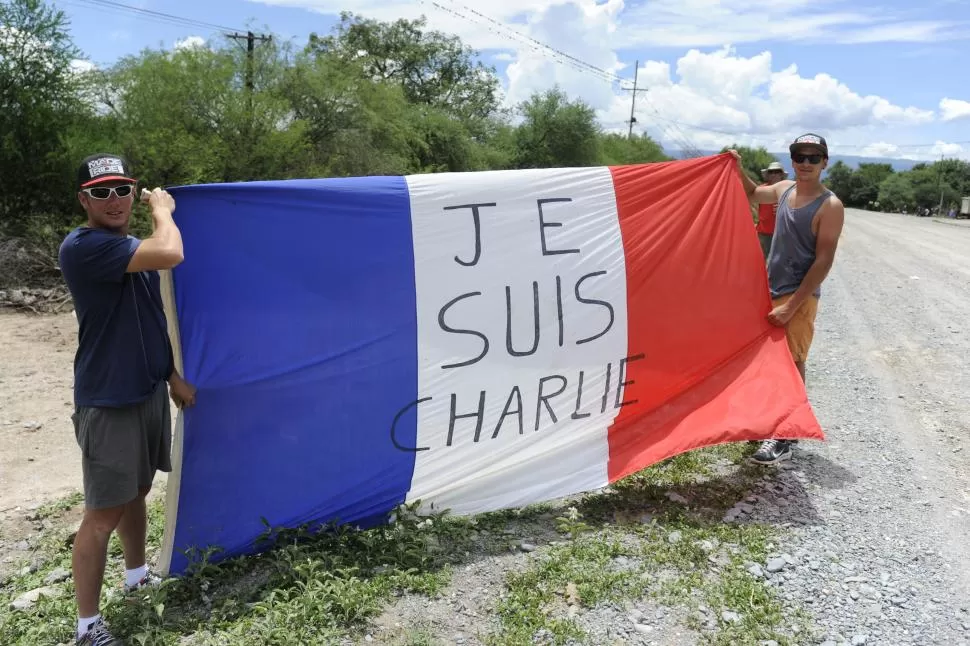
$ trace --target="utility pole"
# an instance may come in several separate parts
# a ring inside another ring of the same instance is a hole
[[[630,121],[629,119],[628,139],[632,139],[632,130],[633,126],[637,121],[635,117],[635,100],[637,92],[647,92],[646,88],[637,89],[638,73],[639,63],[638,59],[635,63],[635,74],[633,87],[632,89],[626,88],[620,88],[624,90],[632,92],[631,106]]]
[[[628,134],[628,139],[632,139],[632,129],[633,125],[636,121],[634,113],[635,111],[635,101],[637,89],[638,73],[639,63],[638,65],[638,59],[635,63],[635,73],[631,99],[631,109]]]
[[[243,143],[246,155],[245,159],[251,159],[254,144],[253,140],[254,120],[254,57],[256,41],[267,42],[271,41],[271,36],[257,35],[249,31],[245,34],[234,33],[227,36],[235,40],[247,40],[247,59],[245,81],[247,100],[247,118],[246,126],[247,130],[245,139]]]
[[[256,35],[251,30],[244,34],[235,33],[227,36],[235,40],[246,40],[247,44],[247,58],[246,79],[245,84],[247,89],[249,114],[252,120],[253,108],[254,76],[254,60],[255,42],[258,40],[262,42],[268,42],[272,40],[272,36],[260,35]]]
[[[938,189],[940,192],[940,200],[938,212],[938,216],[942,216],[943,204],[944,198],[942,184],[942,178],[944,155],[945,154],[941,153],[941,157],[939,165],[938,178]]]

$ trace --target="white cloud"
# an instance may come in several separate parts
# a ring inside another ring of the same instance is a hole
[[[174,45],[174,50],[179,50],[203,48],[206,46],[206,42],[204,38],[200,36],[195,36],[193,35],[176,41]]]
[[[477,4],[471,0],[435,0],[442,8],[437,8],[429,2],[409,0],[247,0],[257,4],[302,8],[336,17],[343,11],[382,21],[393,21],[400,18],[415,19],[425,15],[431,28],[459,36],[466,45],[479,50],[509,49],[518,41],[504,30],[503,26],[523,15],[542,10],[560,0],[492,0],[485,6],[473,11],[469,8]],[[522,30],[523,25],[519,24],[515,27]]]
[[[773,74],[769,90],[775,127],[798,126],[837,130],[843,128],[873,124],[902,125],[926,123],[933,120],[934,115],[932,111],[894,105],[884,98],[872,95],[861,96],[828,74],[818,74],[812,78],[804,78],[798,75],[796,66],[792,65],[777,74]]]
[[[9,56],[13,60],[33,61],[45,66],[48,70],[57,69],[59,73],[70,74],[81,74],[96,69],[95,63],[84,59],[72,59],[64,69],[61,59],[48,41],[43,41],[26,31],[5,25],[0,25],[0,57]],[[20,69],[30,69],[28,66]]]
[[[616,13],[622,6],[622,0],[609,0],[604,4],[567,2],[545,8],[530,15],[529,37],[562,53],[524,44],[516,49],[516,60],[507,66],[508,85],[507,100],[511,105],[526,100],[539,84],[545,89],[558,84],[570,97],[581,96],[595,108],[607,108],[614,99],[614,91],[606,79],[622,67],[612,47],[611,35]],[[604,71],[600,74],[583,65],[579,61]],[[594,80],[597,75],[603,80]]]
[[[959,100],[957,99],[943,98],[940,102],[939,106],[941,115],[943,121],[949,121],[966,118],[970,118],[970,101]]]
[[[861,13],[841,11],[825,12],[822,5],[833,3],[793,0],[781,3],[755,4],[738,0],[656,0],[649,2],[641,2],[624,13],[620,34],[621,46],[647,45],[677,47],[701,47],[720,46],[726,42],[739,43],[762,42],[770,40],[801,40],[810,39],[816,42],[831,37],[839,27],[857,29],[871,22],[872,18]]]
[[[616,15],[611,30],[613,48],[661,46],[668,47],[719,47],[726,43],[738,44],[776,41],[835,42],[919,42],[938,43],[943,40],[967,36],[951,23],[939,20],[909,20],[895,17],[883,8],[864,9],[854,4],[847,10],[845,0],[794,0],[756,5],[747,0],[609,0]],[[529,26],[521,17],[541,13],[561,5],[574,5],[586,11],[597,8],[598,0],[491,0],[485,5],[469,0],[436,0],[438,7],[429,2],[409,0],[248,0],[257,4],[298,7],[332,15],[348,11],[380,20],[417,17],[424,13],[434,27],[457,35],[476,49],[508,48],[513,39],[491,20],[523,30]]]
[[[71,61],[70,66],[71,71],[80,74],[92,71],[98,68],[96,65],[90,61],[82,59],[75,59]]]
[[[650,91],[637,95],[638,121],[652,135],[675,145],[689,144],[702,150],[720,147],[733,142],[746,145],[764,145],[772,150],[784,150],[791,138],[806,131],[819,131],[829,138],[834,153],[838,152],[839,134],[853,129],[926,124],[934,119],[933,111],[896,105],[879,96],[861,95],[827,73],[804,78],[793,65],[777,71],[772,70],[772,54],[767,51],[748,57],[738,56],[732,48],[725,47],[712,52],[690,50],[675,61],[676,79],[671,73],[671,64],[660,61],[646,61],[637,76]],[[610,106],[596,105],[606,127],[621,129],[629,115],[630,98],[627,94],[614,96]],[[532,78],[530,86],[543,87],[542,79]],[[847,154],[859,154],[857,149]]]
[[[332,15],[344,10],[383,21],[427,15],[430,27],[454,34],[495,62],[510,59],[503,82],[505,102],[511,106],[556,85],[595,108],[604,127],[626,132],[632,94],[619,88],[632,86],[632,62],[618,58],[618,49],[640,50],[660,46],[674,48],[670,59],[640,61],[637,84],[650,90],[637,93],[637,130],[644,130],[671,148],[717,149],[732,142],[784,151],[792,137],[806,131],[820,131],[828,137],[833,154],[862,154],[863,147],[890,155],[910,156],[912,148],[893,149],[894,144],[872,139],[890,139],[901,127],[926,125],[937,119],[933,109],[903,105],[850,87],[829,72],[803,76],[795,65],[777,69],[769,45],[750,57],[738,55],[732,45],[777,42],[934,42],[954,36],[955,23],[903,19],[888,10],[834,0],[791,0],[754,6],[747,0],[490,0],[487,6],[464,0],[435,0],[435,4],[400,0],[252,0],[264,4],[302,7]],[[947,98],[938,107],[945,120],[970,115],[970,103]],[[931,156],[929,144],[921,149],[923,156]]]
[[[970,149],[960,144],[937,140],[934,144],[915,148],[897,145],[889,142],[880,141],[869,144],[863,147],[857,152],[851,153],[866,157],[874,157],[896,159],[923,160],[936,161],[942,157],[951,158],[961,158],[970,160]]]
[[[954,38],[959,38],[962,34],[953,28],[953,24],[945,21],[918,21],[916,22],[904,22],[876,25],[861,30],[841,33],[834,39],[838,42],[844,44],[857,44],[882,42],[933,43]]]
[[[960,144],[937,141],[929,152],[929,157],[935,159],[941,156],[950,158],[957,157],[966,158],[970,157],[970,151]]]
[[[904,158],[905,154],[897,145],[887,142],[880,141],[868,145],[863,148],[859,154],[866,157]]]

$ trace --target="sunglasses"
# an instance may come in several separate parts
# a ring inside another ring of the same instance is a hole
[[[81,189],[82,191],[92,198],[99,200],[107,200],[113,192],[118,198],[124,198],[133,193],[134,186],[129,184],[116,187],[94,187]]]
[[[822,161],[824,155],[818,154],[803,154],[795,153],[791,155],[792,161],[796,163],[803,163],[806,161],[813,165],[818,164]]]

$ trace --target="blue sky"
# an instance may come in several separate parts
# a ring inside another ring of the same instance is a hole
[[[942,154],[970,158],[970,81],[960,62],[970,56],[970,2],[963,0],[927,0],[917,3],[901,0],[777,0],[772,6],[738,0],[547,0],[347,0],[130,0],[121,3],[233,29],[252,28],[303,44],[310,32],[328,32],[342,9],[384,20],[425,14],[433,27],[457,34],[497,68],[510,104],[556,83],[597,108],[603,126],[626,130],[631,95],[607,78],[633,79],[634,60],[640,60],[639,80],[650,92],[638,94],[637,126],[672,148],[682,144],[709,150],[734,141],[782,150],[786,141],[806,130],[819,131],[828,138],[834,154],[937,158]],[[102,0],[54,0],[71,21],[72,35],[87,59],[100,67],[149,46],[170,48],[189,37],[219,38],[219,31],[194,24],[178,25],[108,5]],[[599,73],[563,63],[562,52],[604,71]]]

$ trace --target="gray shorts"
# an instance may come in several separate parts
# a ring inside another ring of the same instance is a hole
[[[121,506],[135,499],[141,489],[148,489],[152,484],[156,471],[171,472],[171,423],[167,383],[161,381],[153,395],[143,402],[123,408],[95,407],[78,407],[72,417],[77,441],[82,453],[82,468],[85,504],[88,508],[99,509]]]

